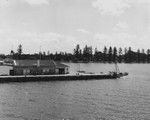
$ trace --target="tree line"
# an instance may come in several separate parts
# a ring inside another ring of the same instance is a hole
[[[84,50],[81,50],[79,45],[78,44],[74,50],[74,54],[73,54],[75,59],[73,60],[77,61],[90,62],[92,61],[93,62],[112,63],[116,62],[123,63],[150,63],[150,49],[148,49],[147,48],[146,53],[144,49],[138,49],[137,51],[133,51],[131,47],[127,48],[123,48],[119,47],[120,48],[113,47],[111,46],[107,48],[105,45],[102,51],[100,51],[96,48],[95,47],[94,52],[91,46],[88,47],[87,45],[82,49]]]
[[[9,55],[0,55],[1,58],[5,58],[20,59],[24,60],[25,59],[36,59],[49,60],[49,59],[57,61],[72,62],[82,62],[86,63],[91,62],[112,63],[116,62],[123,63],[150,63],[150,49],[147,49],[146,51],[143,49],[138,49],[137,51],[133,51],[131,47],[127,48],[119,48],[110,46],[108,47],[104,46],[103,50],[101,51],[96,48],[93,49],[92,46],[89,46],[85,45],[85,46],[82,50],[81,48],[79,44],[75,46],[72,53],[62,52],[50,53],[49,51],[45,52],[41,52],[33,54],[24,54],[23,52],[22,45],[19,45],[16,52],[15,53],[12,49]]]

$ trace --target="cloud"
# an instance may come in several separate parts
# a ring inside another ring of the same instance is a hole
[[[84,29],[77,29],[78,32],[85,33],[90,33],[90,32]]]
[[[111,34],[101,34],[99,33],[95,34],[94,39],[93,43],[94,42],[95,42],[103,47],[104,46],[112,46],[123,47],[136,46],[135,43],[135,39],[136,41],[137,36],[126,33],[117,33],[115,32]]]
[[[26,53],[35,53],[39,52],[39,48],[41,45],[41,50],[44,51],[48,51],[55,53],[53,52],[59,51],[57,52],[63,51],[72,52],[72,51],[74,47],[77,43],[75,37],[68,35],[61,34],[52,32],[43,33],[31,32],[22,32],[6,31],[0,30],[0,42],[3,44],[0,44],[0,51],[3,53],[9,53],[12,46],[14,47],[14,50],[15,52],[19,44],[22,44],[23,46],[23,52]]]
[[[117,32],[124,32],[128,31],[129,27],[129,25],[125,22],[119,21],[115,26],[113,30]]]
[[[122,14],[129,8],[136,4],[150,4],[150,0],[97,0],[93,2],[92,1],[92,5],[95,9],[96,7],[102,15],[107,14],[107,15],[111,15],[118,16]]]
[[[146,3],[144,4],[150,3],[150,0],[137,0],[138,3]]]
[[[26,2],[31,5],[48,5],[49,3],[49,1],[47,0],[23,0]]]
[[[9,5],[9,1],[7,0],[0,0],[0,7],[8,7]]]
[[[112,46],[116,46],[117,48],[120,47],[124,48],[127,47],[132,47],[132,48],[135,52],[138,49],[143,49],[141,48],[148,49],[149,49],[149,42],[150,44],[149,40],[150,36],[149,34],[141,35],[143,36],[139,35],[136,35],[123,32],[114,32],[111,34],[105,34],[99,33],[95,34],[93,39],[93,43],[97,43],[100,47],[101,45],[101,49],[103,49],[103,46],[108,46],[106,47]]]
[[[126,0],[97,0],[92,3],[93,7],[97,8],[101,14],[105,14],[116,15],[118,16],[122,14],[122,12],[123,14],[125,10],[130,7],[130,6]]]

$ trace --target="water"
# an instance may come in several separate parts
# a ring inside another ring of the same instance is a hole
[[[119,67],[121,71],[125,71],[129,72],[129,76],[120,79],[114,80],[100,80],[78,81],[68,81],[38,82],[18,83],[0,84],[0,120],[150,120],[150,64],[120,64]],[[114,69],[114,65],[106,64],[92,64],[68,64],[72,73],[77,70],[82,70],[98,72],[102,71],[106,72]]]

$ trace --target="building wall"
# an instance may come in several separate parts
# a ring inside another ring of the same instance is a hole
[[[38,74],[45,74],[43,75],[55,74],[55,69],[48,67],[39,67],[38,70]]]
[[[10,75],[10,70],[12,70],[14,68],[10,66],[0,66],[0,75]]]
[[[14,75],[23,75],[23,69],[21,68],[13,68]]]
[[[65,70],[65,74],[68,74],[69,72],[69,67],[66,67]]]
[[[49,67],[15,67],[13,68],[14,72],[14,75],[44,75],[55,74],[55,69],[53,69]]]

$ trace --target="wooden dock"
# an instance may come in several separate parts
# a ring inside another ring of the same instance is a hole
[[[24,76],[26,75],[22,76],[0,76],[0,83],[15,82],[24,82],[39,81],[60,81],[71,80],[69,81],[74,80],[92,80],[97,79],[95,80],[106,79],[115,79],[119,78],[118,76],[109,74],[90,74],[76,75],[67,74],[63,75],[28,75]]]

